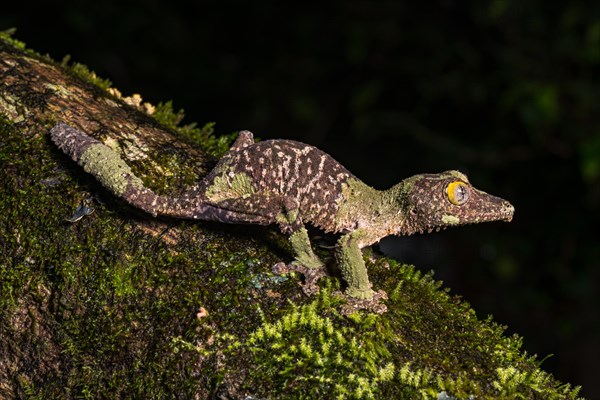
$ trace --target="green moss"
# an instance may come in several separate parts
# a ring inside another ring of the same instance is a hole
[[[98,77],[95,72],[90,70],[87,66],[79,63],[75,63],[70,66],[70,71],[75,75],[81,79],[103,90],[106,90],[112,87],[112,82],[107,79]],[[68,57],[62,60],[63,65],[66,65],[68,61]]]
[[[167,102],[158,104],[153,115],[156,120],[165,126],[177,132],[183,137],[188,139],[197,144],[201,144],[205,151],[213,156],[218,157],[224,154],[229,148],[237,136],[237,132],[235,132],[217,137],[214,136],[214,122],[210,122],[199,128],[196,123],[192,123],[184,125],[180,125],[185,117],[185,111],[181,109],[175,112],[171,101]]]
[[[40,212],[40,216],[47,217],[52,207],[59,207],[63,202],[54,198],[46,189],[46,180],[51,173],[52,165],[47,153],[42,155],[36,150],[43,145],[42,137],[23,138],[21,132],[15,130],[9,122],[0,117],[0,137],[2,141],[0,148],[0,177],[2,192],[0,196],[0,212],[5,222],[0,228],[0,236],[3,246],[0,256],[0,319],[10,310],[19,303],[22,294],[28,292],[30,287],[39,284],[40,274],[30,272],[43,260],[37,253],[52,245],[55,240],[60,240],[60,232],[48,233],[40,220],[21,219],[23,212]],[[26,177],[13,172],[25,170]],[[19,190],[10,189],[20,185]],[[11,140],[20,137],[19,141]]]
[[[515,335],[510,337],[503,336],[504,327],[495,324],[491,319],[479,321],[474,312],[467,304],[441,290],[441,283],[431,279],[431,275],[423,276],[411,266],[390,263],[390,276],[401,276],[401,280],[390,294],[387,328],[393,332],[394,339],[390,351],[394,354],[405,354],[409,357],[399,357],[397,383],[414,388],[425,398],[433,398],[442,391],[455,398],[465,398],[472,396],[485,399],[504,398],[523,398],[532,399],[561,398],[576,399],[578,390],[559,384],[539,368],[538,362],[520,351],[522,339]],[[517,371],[524,379],[520,379],[520,385],[502,385],[502,390],[497,383],[499,371]]]
[[[243,346],[254,356],[255,367],[251,371],[249,379],[263,382],[267,386],[261,390],[267,392],[274,398],[375,398],[380,384],[391,380],[394,375],[394,367],[389,352],[372,339],[377,335],[373,330],[377,317],[371,316],[348,323],[332,307],[329,291],[323,289],[318,299],[307,305],[301,306],[292,305],[283,316],[272,322],[265,320],[261,326],[249,335]]]
[[[168,149],[165,151],[160,151],[150,155],[150,161],[152,165],[156,166],[157,173],[145,182],[147,187],[151,187],[159,189],[163,192],[171,192],[180,193],[199,182],[201,174],[209,169],[200,162],[190,161],[188,152],[180,149]],[[146,162],[136,164],[136,168],[142,174],[147,168]]]
[[[0,39],[15,48],[20,50],[24,50],[27,48],[26,47],[25,43],[14,38],[13,37],[13,36],[16,32],[16,28],[10,28],[3,31],[0,31]]]

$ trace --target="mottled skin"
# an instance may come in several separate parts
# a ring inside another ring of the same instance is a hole
[[[309,224],[328,232],[341,234],[335,252],[337,262],[348,286],[346,290],[351,308],[368,308],[377,312],[384,312],[386,307],[378,302],[386,293],[371,288],[361,250],[388,235],[408,235],[436,230],[449,226],[498,220],[511,221],[514,209],[509,202],[476,189],[470,185],[466,176],[457,171],[415,175],[384,191],[373,189],[362,182],[326,153],[312,146],[290,140],[271,140],[255,143],[250,132],[242,131],[233,145],[216,166],[195,188],[179,196],[160,196],[147,189],[117,154],[96,140],[60,122],[51,131],[52,141],[116,195],[150,214],[230,223],[277,224],[282,232],[289,236],[295,259],[290,265],[277,264],[276,271],[299,270],[307,276],[305,291],[310,292],[317,288],[315,282],[323,273],[324,265],[313,252],[304,224]]]

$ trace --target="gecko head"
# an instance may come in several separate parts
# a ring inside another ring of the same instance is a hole
[[[426,174],[416,175],[406,180],[404,185],[405,191],[404,197],[407,201],[405,208],[408,213],[408,233],[425,232],[442,229],[446,227],[491,221],[511,221],[515,209],[508,201],[486,193],[473,187],[466,176],[458,171],[447,171],[439,174]]]

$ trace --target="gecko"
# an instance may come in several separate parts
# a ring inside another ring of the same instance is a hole
[[[515,209],[508,201],[481,191],[472,186],[465,174],[455,170],[439,173],[414,175],[385,190],[377,190],[364,183],[328,154],[317,148],[297,141],[278,139],[255,142],[251,131],[240,131],[236,140],[211,171],[192,188],[179,195],[160,195],[147,188],[126,163],[114,150],[88,135],[63,123],[58,123],[51,130],[51,140],[62,150],[116,196],[151,215],[239,224],[276,225],[288,238],[295,259],[290,263],[277,263],[272,270],[278,273],[297,271],[304,275],[304,291],[309,294],[318,291],[317,280],[326,274],[325,264],[313,251],[306,224],[339,235],[334,250],[335,259],[346,287],[345,297],[350,310],[365,309],[379,313],[386,312],[384,290],[374,291],[361,250],[391,235],[401,236],[430,232],[452,226],[493,221],[511,221]]]

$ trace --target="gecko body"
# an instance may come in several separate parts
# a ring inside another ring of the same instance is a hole
[[[51,137],[55,144],[117,196],[154,216],[160,215],[190,219],[278,226],[289,238],[294,254],[294,260],[290,265],[278,264],[278,271],[297,269],[307,276],[306,292],[315,291],[315,281],[321,275],[325,265],[313,252],[305,224],[309,224],[328,232],[340,234],[335,251],[336,260],[347,286],[346,293],[349,300],[357,308],[369,308],[381,313],[386,308],[379,301],[386,293],[373,291],[360,249],[378,242],[382,237],[428,232],[449,226],[499,220],[510,221],[515,210],[509,202],[474,188],[465,175],[457,171],[448,171],[437,174],[419,174],[406,179],[389,189],[381,191],[366,185],[326,153],[312,146],[289,140],[268,140],[255,143],[251,132],[242,131],[230,149],[219,161],[213,170],[191,190],[178,196],[161,196],[148,189],[115,152],[104,144],[65,124],[60,123],[51,129]]]

